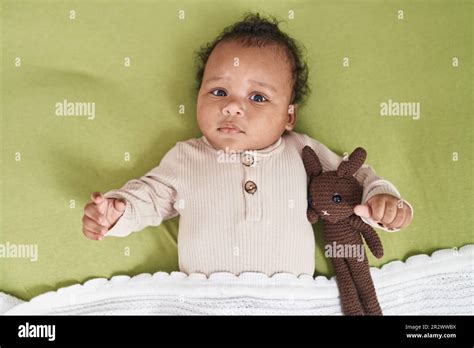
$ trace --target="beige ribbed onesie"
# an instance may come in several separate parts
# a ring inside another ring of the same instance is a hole
[[[129,181],[120,189],[107,192],[105,198],[123,198],[126,202],[126,209],[123,215],[106,235],[122,237],[150,226],[158,226],[164,220],[180,215],[178,241],[179,269],[185,273],[199,272],[208,275],[214,272],[227,271],[237,275],[244,271],[265,273],[270,276],[275,273],[284,272],[313,275],[315,266],[315,240],[312,226],[307,219],[307,177],[301,157],[303,147],[308,144],[315,150],[321,161],[324,170],[335,170],[342,159],[322,144],[306,135],[286,130],[279,140],[265,149],[238,154],[219,151],[213,148],[205,137],[179,142],[165,155],[159,165],[139,179]],[[385,193],[400,197],[399,192],[391,183],[378,177],[370,166],[364,165],[354,176],[364,186],[363,203],[376,194]],[[374,221],[364,220],[373,227],[380,228]]]

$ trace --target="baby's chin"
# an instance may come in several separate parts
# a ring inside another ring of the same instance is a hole
[[[208,139],[208,140],[214,148],[228,152],[230,151],[235,152],[240,152],[248,150],[251,150],[252,148],[251,144],[248,144],[247,142],[235,139],[223,139],[225,140],[219,139]]]
[[[219,131],[217,131],[212,134],[207,134],[206,138],[212,146],[218,150],[222,150],[228,152],[230,151],[235,152],[240,152],[254,149],[255,145],[246,133],[227,134]]]

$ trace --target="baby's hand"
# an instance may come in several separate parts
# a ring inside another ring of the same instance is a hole
[[[359,216],[366,218],[369,218],[379,223],[383,224],[384,227],[399,229],[407,227],[412,222],[412,212],[410,206],[408,205],[398,198],[389,194],[377,194],[371,198],[363,205],[357,205],[354,209],[354,213]]]
[[[126,203],[118,199],[106,198],[99,192],[95,192],[91,194],[92,202],[87,204],[84,209],[84,215],[82,220],[83,224],[83,232],[86,237],[93,240],[102,240],[107,231],[114,225],[123,214],[126,207]]]

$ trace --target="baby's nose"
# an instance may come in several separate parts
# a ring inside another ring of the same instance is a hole
[[[242,107],[237,103],[235,102],[231,102],[225,106],[222,110],[223,115],[226,116],[243,116],[244,114]]]

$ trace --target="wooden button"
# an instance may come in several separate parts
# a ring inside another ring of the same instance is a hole
[[[247,181],[245,184],[244,189],[245,187],[246,192],[250,194],[254,194],[257,190],[257,185],[252,181]]]
[[[251,166],[254,162],[254,158],[251,154],[247,153],[243,153],[242,156],[242,163],[246,166]]]

